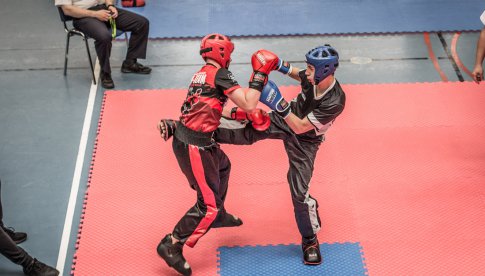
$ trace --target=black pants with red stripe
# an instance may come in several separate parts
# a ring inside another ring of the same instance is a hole
[[[193,207],[188,210],[175,227],[172,234],[177,239],[191,247],[195,246],[199,238],[203,236],[211,227],[213,222],[225,215],[224,203],[227,193],[229,176],[231,168],[230,160],[217,144],[204,147],[200,147],[182,142],[174,135],[172,147],[182,172],[185,174],[192,189],[196,190],[197,194],[197,201]]]
[[[289,160],[289,168],[287,174],[287,178],[290,188],[296,221],[299,230],[303,238],[312,238],[321,228],[321,223],[318,211],[318,201],[309,194],[310,182],[314,168],[314,162],[321,142],[301,141],[297,136],[288,126],[284,120],[273,112],[270,112],[271,124],[267,130],[263,131],[257,131],[249,124],[242,128],[240,123],[233,124],[234,121],[227,121],[221,120],[221,125],[215,133],[214,139],[219,143],[224,144],[249,145],[261,140],[268,139],[275,139],[282,140]]]

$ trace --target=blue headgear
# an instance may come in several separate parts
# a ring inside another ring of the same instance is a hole
[[[339,64],[339,57],[337,51],[332,47],[328,44],[323,45],[325,46],[320,46],[309,51],[306,55],[306,62],[314,66],[315,68],[315,72],[314,76],[315,84],[317,84],[328,76],[334,73]]]

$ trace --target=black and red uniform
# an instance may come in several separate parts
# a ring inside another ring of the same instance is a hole
[[[225,215],[224,202],[227,192],[229,176],[231,165],[227,156],[213,139],[214,132],[219,126],[223,108],[228,99],[227,94],[240,87],[230,71],[224,68],[218,68],[210,64],[206,64],[198,72],[193,75],[186,99],[182,106],[180,120],[177,124],[177,130],[174,135],[173,144],[173,150],[182,171],[186,176],[191,187],[197,191],[197,202],[182,218],[174,228],[173,236],[181,242],[193,247],[201,237]]]
[[[215,134],[215,140],[220,143],[243,145],[249,145],[264,139],[279,139],[283,140],[289,163],[287,178],[290,188],[296,221],[300,232],[303,238],[311,239],[321,228],[321,223],[318,211],[318,201],[309,194],[310,182],[314,168],[314,163],[319,146],[324,139],[324,134],[343,110],[345,105],[345,94],[337,80],[326,91],[317,97],[315,87],[309,82],[304,69],[299,74],[301,81],[301,93],[290,102],[292,112],[301,119],[307,117],[315,128],[301,134],[295,134],[287,124],[284,119],[274,112],[270,112],[271,124],[266,131],[257,131],[249,124],[242,128],[233,128],[234,124],[229,123],[221,125]]]

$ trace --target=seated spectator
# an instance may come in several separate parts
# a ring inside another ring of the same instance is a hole
[[[95,40],[95,47],[101,68],[101,83],[104,88],[109,89],[114,88],[114,83],[111,76],[110,57],[113,36],[112,36],[110,20],[113,20],[117,29],[124,31],[131,32],[127,54],[121,68],[121,72],[126,73],[147,74],[151,74],[151,68],[138,63],[137,59],[145,59],[146,57],[149,27],[149,21],[144,17],[135,13],[115,7],[112,0],[55,0],[55,5],[60,6],[65,14],[74,18],[73,22],[73,26]]]

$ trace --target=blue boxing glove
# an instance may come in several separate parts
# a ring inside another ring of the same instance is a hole
[[[291,109],[289,104],[282,96],[276,84],[272,81],[268,80],[267,84],[265,85],[263,89],[259,100],[278,114],[285,119],[291,112]]]

